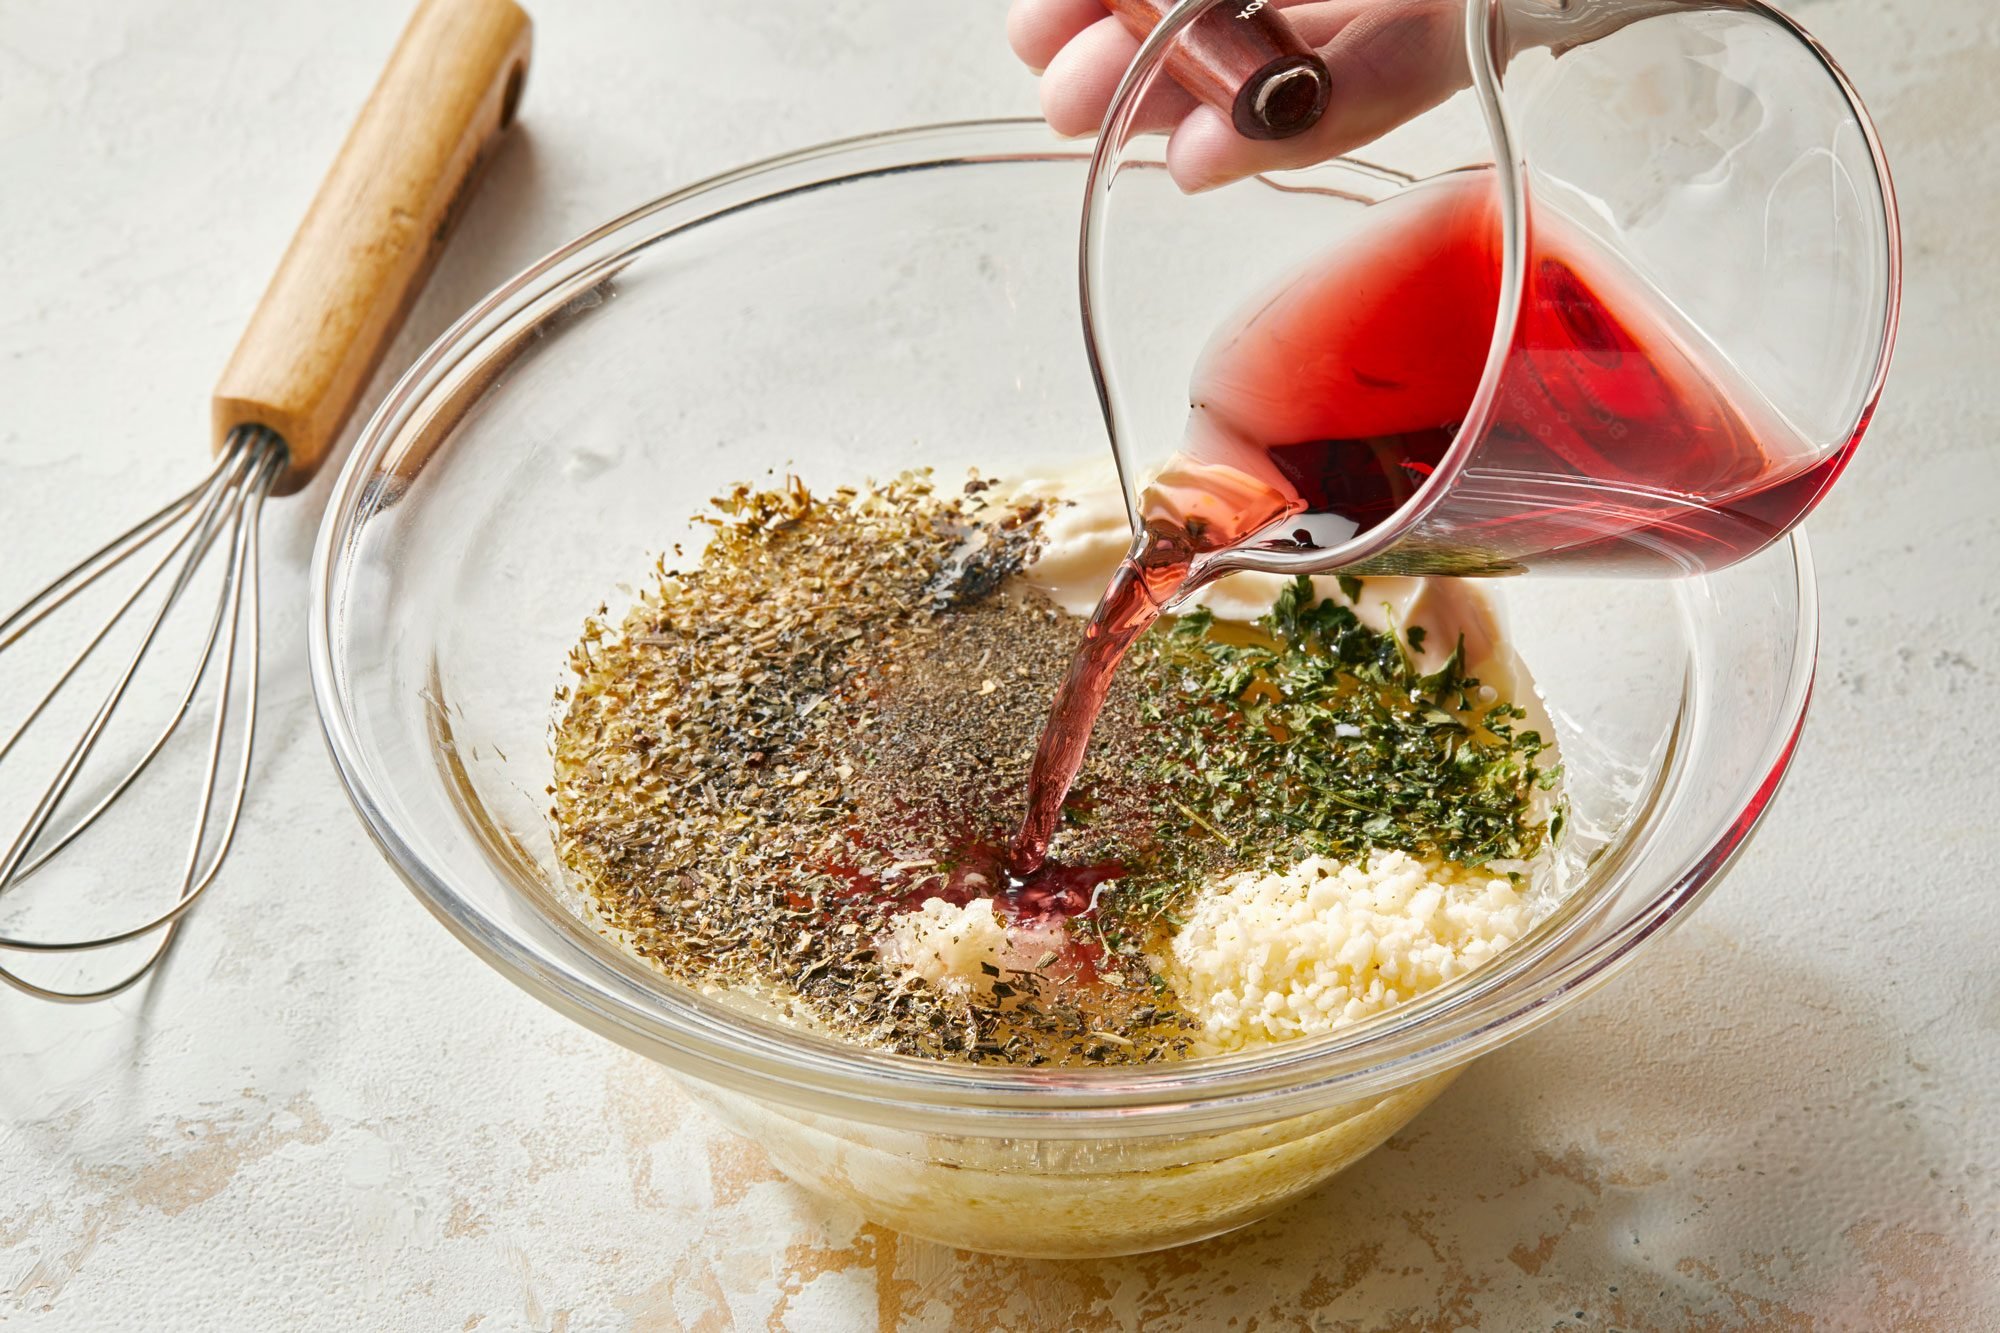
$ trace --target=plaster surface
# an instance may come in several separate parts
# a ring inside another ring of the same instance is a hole
[[[0,1327],[41,1332],[118,1328],[726,1329],[2000,1328],[2000,788],[1989,731],[2000,652],[2000,250],[2000,10],[1982,0],[1809,0],[1796,11],[1842,59],[1877,113],[1903,193],[1909,277],[1899,366],[1869,443],[1813,525],[1826,618],[1819,698],[1791,781],[1750,852],[1690,925],[1577,1011],[1480,1064],[1388,1147],[1313,1198],[1236,1237],[1149,1257],[1068,1265],[975,1257],[896,1237],[806,1197],[694,1107],[658,1068],[577,1028],[478,963],[404,892],[351,815],[318,735],[303,659],[305,566],[326,480],[266,516],[266,707],[253,803],[232,862],[158,984],[101,1007],[57,1010],[0,994]],[[39,582],[85,537],[198,472],[211,382],[404,19],[404,3],[0,3],[0,602]],[[999,1],[775,0],[720,6],[673,0],[538,0],[537,56],[522,119],[389,361],[400,368],[483,291],[570,236],[661,191],[742,161],[845,134],[915,122],[1033,112],[1034,84],[1004,50]]]

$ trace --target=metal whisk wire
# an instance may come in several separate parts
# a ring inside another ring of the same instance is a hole
[[[146,567],[128,592],[107,583],[96,595],[111,611],[17,722],[1,717],[0,769],[24,806],[44,776],[17,784],[30,751],[54,770],[16,832],[12,809],[0,812],[0,896],[8,895],[81,840],[102,846],[123,822],[101,819],[170,748],[166,771],[202,757],[191,740],[186,750],[169,745],[211,680],[211,722],[191,832],[173,905],[128,928],[84,938],[38,938],[0,932],[0,983],[39,999],[80,1004],[121,994],[151,972],[169,952],[189,912],[214,882],[234,840],[250,779],[258,710],[260,518],[272,491],[298,492],[331,457],[481,172],[516,117],[532,51],[532,23],[514,0],[420,0],[209,397],[220,455],[205,478],[65,571],[0,621],[0,655],[14,649],[36,627],[80,624],[85,608],[74,599],[132,561]],[[82,954],[123,945],[146,957],[111,983],[41,984],[12,971],[16,955]],[[67,688],[62,714],[86,714],[83,668],[99,653],[87,678],[113,681],[66,754],[49,709]],[[62,868],[39,883],[36,892],[68,905],[97,884]],[[161,633],[178,606],[204,602],[211,582],[218,588],[205,626],[190,618]],[[199,647],[184,689],[160,657]],[[164,726],[138,725],[131,714],[162,708]],[[128,746],[137,759],[113,766],[106,752]],[[157,654],[143,689],[131,689],[150,653]],[[22,750],[22,737],[39,725],[38,744]],[[98,796],[99,776],[117,776]]]
[[[69,940],[46,940],[0,935],[0,952],[80,953],[126,944],[159,931],[161,939],[143,961],[109,985],[85,991],[43,987],[0,965],[0,982],[41,999],[81,1003],[107,998],[133,986],[165,957],[184,917],[214,880],[233,840],[248,783],[255,733],[259,645],[259,520],[263,503],[286,463],[286,446],[273,432],[255,426],[235,430],[207,479],[116,537],[50,582],[0,622],[0,653],[18,643],[28,631],[97,581],[180,527],[173,540],[5,740],[0,742],[2,762],[114,630],[171,568],[172,572],[139,641],[78,741],[73,745],[0,860],[0,895],[20,885],[88,830],[158,757],[184,718],[220,653],[211,731],[193,828],[175,904],[145,922],[114,933]],[[94,805],[52,837],[45,836],[168,618],[218,544],[227,553],[219,590],[193,672],[164,724],[140,756]],[[247,667],[239,750],[230,766],[219,834],[206,861],[202,855],[217,809],[241,630]]]

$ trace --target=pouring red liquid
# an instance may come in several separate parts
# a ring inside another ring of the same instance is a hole
[[[1010,850],[1010,870],[1025,875],[1041,865],[1118,664],[1132,643],[1170,606],[1219,572],[1210,558],[1226,551],[1307,552],[1339,546],[1396,516],[1444,462],[1478,393],[1501,300],[1502,256],[1496,185],[1489,169],[1432,181],[1375,207],[1341,244],[1222,332],[1195,372],[1187,439],[1141,498],[1142,533],[1103,596],[1058,693],[1031,772],[1028,814]],[[1473,464],[1454,480],[1452,541],[1460,567],[1487,573],[1564,563],[1610,572],[1697,572],[1729,565],[1783,535],[1838,476],[1860,435],[1832,453],[1805,441],[1732,376],[1719,357],[1644,284],[1571,224],[1536,218],[1513,346]]]

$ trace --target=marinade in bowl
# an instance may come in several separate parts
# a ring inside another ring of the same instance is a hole
[[[1561,899],[1505,950],[1455,980],[1366,1020],[1297,1040],[1152,1063],[1022,1065],[932,1058],[843,1040],[745,996],[676,981],[615,937],[566,868],[550,820],[552,702],[589,618],[621,615],[676,547],[699,552],[710,531],[694,520],[739,482],[774,491],[794,477],[815,496],[924,469],[954,488],[968,476],[1045,476],[1102,458],[1102,427],[1076,336],[1072,233],[1085,153],[1030,122],[998,122],[914,130],[837,144],[739,171],[659,200],[577,241],[503,287],[446,335],[400,384],[366,431],[337,488],[316,561],[312,664],[325,730],[353,802],[392,865],[447,928],[509,978],[584,1025],[665,1063],[728,1124],[756,1139],[787,1174],[903,1231],[975,1249],[1035,1255],[1121,1254],[1189,1241],[1242,1225],[1332,1176],[1412,1118],[1472,1058],[1533,1028],[1607,977],[1698,901],[1759,821],[1788,762],[1809,694],[1816,632],[1811,565],[1798,538],[1701,580],[1634,582],[1536,578],[1485,587],[1543,701],[1561,758],[1569,827],[1552,867]],[[1271,190],[1258,207],[1341,211],[1338,195]],[[1244,226],[1238,199],[1216,231]],[[1164,363],[1157,394],[1181,393]]]

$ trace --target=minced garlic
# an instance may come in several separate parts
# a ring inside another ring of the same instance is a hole
[[[993,899],[977,899],[960,906],[939,898],[929,898],[917,909],[894,917],[885,944],[885,960],[905,974],[918,976],[942,990],[991,994],[1004,973],[1019,978],[1038,970],[1038,963],[1051,952],[1063,949],[1066,931],[1059,921],[1008,924],[997,917]]]
[[[1532,911],[1509,880],[1419,860],[1399,851],[1379,851],[1360,866],[1314,856],[1284,871],[1235,875],[1197,896],[1159,964],[1197,1023],[1196,1053],[1220,1054],[1267,1042],[1321,1034],[1387,1010],[1474,968],[1520,937],[1532,923]]]

